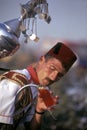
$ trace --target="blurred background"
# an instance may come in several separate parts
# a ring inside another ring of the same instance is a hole
[[[53,117],[52,118],[51,114],[47,111],[43,117],[42,130],[59,130],[57,129],[64,130],[87,130],[87,0],[47,0],[49,8],[49,13],[51,17],[51,21],[49,24],[40,19],[37,20],[37,34],[39,38],[39,40],[37,43],[33,41],[28,41],[30,42],[26,43],[23,41],[25,40],[23,35],[21,35],[19,39],[20,43],[20,47],[18,51],[12,56],[7,57],[2,59],[0,59],[0,68],[21,69],[27,66],[33,62],[38,60],[40,56],[46,53],[56,42],[61,41],[65,41],[65,42],[76,54],[78,58],[77,62],[76,62],[67,74],[58,82],[57,82],[51,86],[50,87],[54,93],[54,94],[58,94],[60,97],[59,103],[56,107],[52,112]],[[0,22],[2,23],[9,20],[17,18],[20,16],[20,3],[24,4],[29,1],[25,0],[0,0]],[[20,127],[22,128],[17,128],[22,130],[24,128]],[[1,74],[4,71],[0,71]],[[54,116],[56,119],[53,118]]]

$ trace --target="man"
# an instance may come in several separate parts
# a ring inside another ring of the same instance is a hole
[[[16,130],[16,126],[20,123],[23,122],[26,129],[27,130],[29,129],[34,130],[40,130],[41,126],[42,115],[44,114],[45,110],[47,110],[49,109],[46,105],[41,95],[38,91],[38,87],[41,86],[44,88],[50,85],[58,80],[66,74],[66,73],[77,59],[75,54],[74,54],[72,50],[63,43],[59,42],[43,56],[39,59],[39,61],[29,66],[25,69],[21,70],[12,70],[2,75],[1,74],[0,91],[0,126],[2,130],[8,130],[12,129]],[[54,104],[57,104],[58,96],[55,96],[53,100],[54,100]],[[46,97],[47,99],[49,98],[47,97]]]

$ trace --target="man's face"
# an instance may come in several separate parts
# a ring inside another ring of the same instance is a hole
[[[38,64],[36,69],[38,77],[40,84],[41,85],[45,86],[49,85],[58,80],[65,74],[65,71],[60,61],[59,60],[55,58],[51,58],[46,61],[45,57],[44,56],[42,57],[41,58]]]

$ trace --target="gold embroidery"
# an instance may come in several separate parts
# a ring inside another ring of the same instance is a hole
[[[26,85],[21,81],[23,80],[21,80],[17,77],[18,75],[21,76],[22,79],[22,77],[25,78],[25,76],[21,74],[15,73],[14,73],[12,77],[10,78],[14,80],[15,80],[23,86],[24,85]]]
[[[11,72],[7,72],[3,74],[0,76],[0,80],[1,80],[6,78],[15,82],[21,85],[22,86],[23,86],[28,83],[28,80],[25,75],[18,73],[19,72],[9,71]]]

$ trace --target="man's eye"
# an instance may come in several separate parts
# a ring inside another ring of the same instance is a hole
[[[50,69],[52,70],[56,69],[52,66],[50,66]]]

